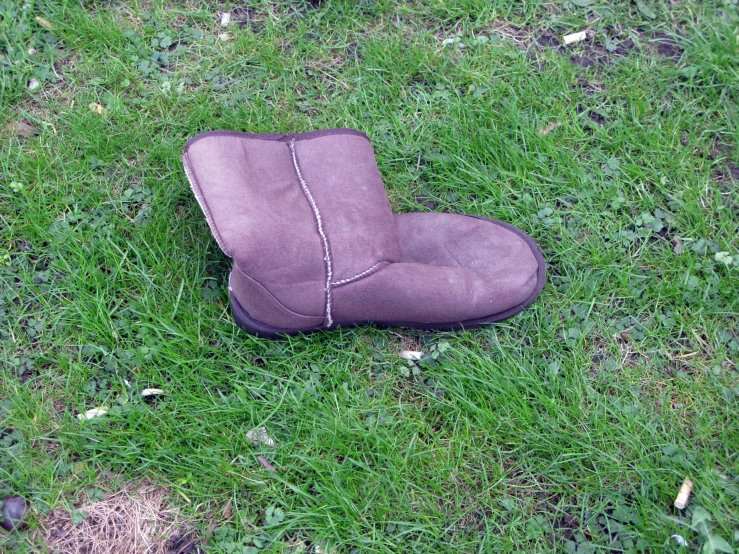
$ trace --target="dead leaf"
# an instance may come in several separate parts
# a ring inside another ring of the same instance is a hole
[[[221,14],[221,18],[220,23],[223,28],[227,27],[231,19],[231,13],[229,12],[224,12]]]
[[[26,122],[22,121],[20,122],[12,122],[7,124],[4,129],[6,134],[16,134],[22,137],[30,137],[36,134],[34,128]]]
[[[53,26],[50,22],[45,19],[38,16],[35,17],[36,21],[41,25],[45,27],[50,30],[52,30]]]
[[[674,253],[677,254],[682,254],[684,250],[683,243],[680,237],[674,237],[674,241],[675,245],[673,249]]]
[[[105,109],[101,104],[93,102],[94,103],[89,104],[89,108],[95,113],[101,115],[106,111]]]
[[[275,472],[277,471],[275,467],[263,456],[259,455],[257,459],[266,469],[270,471]]]
[[[560,122],[551,122],[545,127],[539,129],[539,133],[542,137],[547,135],[551,132],[556,128],[562,125],[562,123]]]
[[[205,537],[202,542],[203,546],[207,545],[208,542],[213,533],[218,525],[218,521],[213,521],[210,525],[208,531],[206,532]]]
[[[224,521],[228,521],[232,516],[233,511],[232,508],[231,504],[231,500],[229,499],[226,503],[225,507],[224,507],[222,519]]]
[[[220,521],[213,521],[211,524],[202,541],[202,545],[205,547],[210,539],[219,523],[223,521],[227,521],[231,518],[232,514],[231,500],[229,499],[226,503],[223,511],[223,515]]]

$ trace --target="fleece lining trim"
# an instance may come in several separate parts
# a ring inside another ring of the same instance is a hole
[[[188,153],[186,151],[182,157],[185,173],[191,189],[198,203],[206,218],[206,220],[217,243],[220,248],[228,257],[232,257],[231,253],[228,251],[216,225],[207,203],[202,193],[199,185],[189,161]]]

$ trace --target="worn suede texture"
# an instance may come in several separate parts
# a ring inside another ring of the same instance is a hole
[[[317,316],[310,316],[292,311],[282,303],[266,288],[241,270],[237,263],[234,267],[229,277],[229,291],[248,307],[250,315],[260,321],[264,321],[276,327],[291,329],[308,328],[321,325],[324,320],[324,316],[322,312]]]
[[[478,320],[509,312],[531,301],[541,289],[544,274],[542,256],[529,237],[502,223],[464,215],[435,213],[392,214],[369,139],[358,131],[338,129],[293,135],[210,132],[189,141],[182,159],[189,179],[219,246],[235,261],[229,282],[229,293],[249,317],[267,326],[296,331],[366,322],[430,325]]]
[[[310,188],[324,222],[324,228],[330,244],[333,261],[333,282],[349,278],[371,267],[381,261],[400,261],[400,250],[392,212],[375,160],[373,149],[369,141],[362,137],[347,135],[330,135],[315,139],[296,142],[296,156],[304,179]]]
[[[340,322],[352,318],[381,322],[402,321],[424,323],[442,323],[474,319],[501,312],[524,302],[533,292],[537,284],[538,263],[527,243],[516,234],[491,222],[464,215],[436,213],[396,214],[395,221],[402,252],[401,262],[387,265],[368,277],[335,289],[335,319]]]
[[[241,270],[269,290],[272,295],[289,310],[311,316],[320,316],[324,314],[326,268],[323,259],[321,241],[315,230],[316,224],[313,213],[298,183],[287,142],[224,135],[216,135],[193,142],[187,149],[185,157],[195,181],[192,186],[198,188],[196,195],[204,199],[212,218],[211,228],[221,239],[225,253],[232,257]]]

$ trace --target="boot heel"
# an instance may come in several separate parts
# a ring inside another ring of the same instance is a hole
[[[286,335],[294,335],[318,330],[317,328],[295,329],[283,329],[263,323],[251,317],[243,308],[229,290],[229,296],[232,313],[235,323],[249,333],[264,338],[279,338]]]

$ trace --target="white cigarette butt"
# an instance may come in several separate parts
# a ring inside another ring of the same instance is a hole
[[[680,510],[684,510],[688,502],[689,497],[693,486],[693,482],[689,479],[685,479],[677,496],[674,502],[674,506]]]
[[[406,360],[415,361],[420,360],[423,356],[423,352],[419,351],[412,351],[404,350],[400,352],[400,357]]]
[[[575,33],[563,36],[564,44],[567,45],[573,44],[585,40],[587,37],[587,32],[585,31]]]
[[[100,406],[102,407],[95,408],[88,410],[83,414],[78,414],[77,418],[81,420],[90,420],[100,416],[104,415],[108,412],[108,408],[105,406]]]

